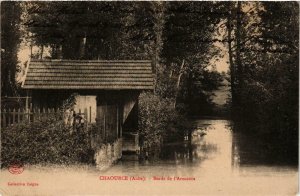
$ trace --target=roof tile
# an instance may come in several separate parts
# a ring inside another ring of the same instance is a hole
[[[145,89],[153,89],[153,75],[151,65],[151,61],[144,61],[138,60],[136,61],[130,60],[108,61],[88,60],[36,60],[30,62],[24,82],[22,86],[25,89],[108,89],[116,90],[121,89],[137,89],[141,90]]]

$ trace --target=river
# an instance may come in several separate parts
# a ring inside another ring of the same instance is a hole
[[[194,120],[196,128],[192,135],[191,146],[187,142],[168,144],[162,149],[162,159],[154,161],[146,161],[142,162],[134,161],[122,160],[112,167],[104,171],[100,171],[91,166],[53,166],[45,167],[31,166],[25,169],[21,175],[17,176],[10,175],[9,172],[2,170],[0,182],[1,191],[4,195],[17,194],[24,195],[28,194],[43,195],[46,193],[49,195],[116,195],[295,195],[298,191],[298,170],[297,166],[283,163],[279,164],[274,164],[267,155],[265,156],[260,146],[255,146],[256,142],[250,141],[255,138],[242,139],[241,135],[232,132],[231,127],[231,122],[226,120]],[[40,185],[34,187],[8,187],[7,182],[35,182]]]

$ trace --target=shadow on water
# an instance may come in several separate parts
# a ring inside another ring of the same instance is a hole
[[[275,139],[271,137],[273,136],[255,134],[245,133],[237,133],[239,132],[233,134],[233,139],[232,148],[233,156],[238,156],[239,161],[239,165],[255,165],[278,166],[298,166],[298,150],[288,145],[282,143],[279,139]]]
[[[144,173],[149,174],[166,172],[167,173],[185,172],[195,176],[208,175],[214,175],[215,172],[223,173],[230,176],[237,171],[249,171],[253,174],[260,174],[266,172],[291,171],[297,172],[297,162],[284,150],[278,151],[279,148],[285,148],[278,143],[271,142],[266,138],[232,131],[232,123],[228,120],[213,120],[194,120],[194,126],[195,128],[192,134],[191,142],[168,143],[163,145],[160,151],[159,159],[142,161],[143,162],[123,160],[118,163],[114,168],[126,173]]]
[[[288,146],[284,146],[278,141],[266,136],[263,137],[260,135],[252,133],[244,133],[238,130],[232,131],[233,126],[231,122],[227,120],[199,120],[195,122],[195,129],[192,135],[192,143],[186,142],[164,145],[161,152],[161,159],[166,161],[173,162],[177,164],[196,164],[207,159],[214,154],[216,154],[218,150],[226,147],[227,146],[222,146],[224,138],[224,132],[227,132],[226,135],[231,141],[231,159],[232,165],[237,165],[241,166],[245,165],[260,166],[297,166],[298,162],[297,149],[292,149]],[[208,139],[213,134],[215,141]]]

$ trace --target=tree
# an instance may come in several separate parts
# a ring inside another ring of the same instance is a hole
[[[210,77],[212,74],[220,76],[215,72],[210,72],[208,68],[210,59],[218,53],[218,50],[213,46],[214,40],[214,33],[216,25],[219,23],[220,17],[214,13],[220,8],[221,4],[210,2],[170,2],[166,11],[165,27],[163,33],[163,39],[162,60],[166,66],[164,76],[160,82],[165,84],[162,86],[167,86],[169,93],[163,92],[159,92],[165,97],[174,98],[174,106],[176,107],[177,103],[187,105],[187,110],[192,111],[190,110],[200,105],[195,103],[201,101],[209,105],[211,95],[210,91],[217,88],[219,80],[213,80],[219,77]],[[205,85],[212,84],[210,88]],[[167,77],[169,80],[163,80]]]
[[[17,91],[16,76],[16,72],[19,71],[17,58],[18,48],[21,41],[20,21],[21,21],[21,2],[1,2],[1,62],[1,87],[2,95],[9,96],[15,96],[19,93]]]
[[[296,143],[293,139],[297,134],[298,126],[298,87],[299,29],[298,4],[293,2],[225,2],[229,4],[229,12],[227,16],[227,36],[230,55],[231,79],[232,87],[235,87],[235,94],[233,94],[233,101],[237,108],[235,111],[236,120],[241,122],[248,127],[252,127],[256,124],[260,131],[272,134],[286,142],[293,141]]]
[[[158,2],[65,2],[29,2],[27,5],[28,16],[25,23],[28,30],[33,34],[33,38],[37,45],[46,45],[52,47],[53,57],[57,58],[56,52],[62,48],[62,58],[69,59],[76,59],[80,58],[89,59],[151,59],[154,54],[154,49],[157,42],[157,35],[160,32],[158,22],[162,19],[159,16],[163,5]]]

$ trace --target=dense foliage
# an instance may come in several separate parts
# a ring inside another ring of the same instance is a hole
[[[21,32],[20,28],[21,18],[22,9],[19,2],[15,2],[3,3],[2,1],[1,6],[1,87],[2,95],[9,96],[16,96],[20,93],[17,92],[16,76],[16,72],[19,71],[17,54],[19,47],[20,42],[21,44]]]
[[[140,118],[139,125],[141,129],[140,130],[145,137],[146,146],[150,146],[155,143],[159,143],[163,140],[171,140],[175,138],[182,138],[183,135],[188,132],[188,122],[179,112],[174,109],[172,100],[166,99],[162,99],[158,96],[150,93],[144,93],[140,95],[140,102],[139,100],[140,108],[139,114]],[[154,137],[150,137],[153,133]],[[151,138],[156,138],[153,140],[149,139]]]
[[[64,125],[63,121],[57,121],[57,117],[48,117],[48,118],[33,122],[30,123],[26,122],[10,127],[2,129],[2,136],[1,141],[2,145],[1,152],[1,167],[6,167],[13,162],[19,162],[23,164],[36,164],[57,163],[62,164],[87,163],[91,163],[93,160],[93,152],[90,146],[90,138],[83,128],[79,128],[74,132],[72,127]]]
[[[165,142],[183,141],[184,136],[191,132],[190,122],[186,119],[184,115],[180,114],[173,106],[173,101],[169,99],[163,99],[158,96],[151,93],[144,93],[140,95],[139,108],[140,106],[139,115],[139,129],[141,140],[142,145],[145,150],[150,151],[160,146]]]
[[[232,48],[232,63],[231,70],[234,74],[232,84],[234,88],[233,101],[236,115],[251,122],[260,122],[261,125],[272,126],[266,129],[281,130],[285,129],[289,130],[293,129],[297,129],[298,93],[298,73],[299,65],[298,55],[299,50],[298,46],[299,40],[298,3],[276,2],[267,2],[261,3],[257,2],[247,3],[231,4]]]
[[[163,44],[161,53],[162,63],[166,66],[161,77],[158,77],[157,93],[162,97],[175,98],[175,106],[184,106],[189,115],[203,115],[209,112],[209,107],[213,107],[211,99],[212,95],[212,91],[218,88],[222,79],[221,74],[215,71],[208,69],[211,65],[210,59],[214,56],[218,56],[219,51],[217,47],[214,47],[214,31],[221,18],[214,14],[216,10],[220,9],[221,4],[210,2],[169,2],[165,12],[165,23],[162,35]],[[169,88],[170,93],[161,88],[165,87]]]
[[[294,158],[297,156],[298,142],[298,112],[299,84],[299,4],[296,2],[233,2],[228,4],[228,15],[226,19],[228,33],[225,37],[227,38],[229,50],[232,94],[233,117],[237,126],[242,126],[241,130],[253,132],[257,132],[259,138],[263,133],[268,141],[281,147],[291,153]]]

